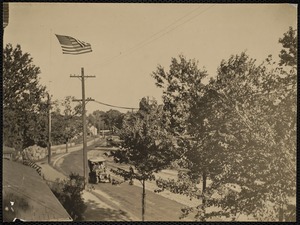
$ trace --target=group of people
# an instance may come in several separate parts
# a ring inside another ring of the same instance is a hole
[[[94,164],[93,167],[93,171],[105,172],[106,168],[105,170],[105,167],[103,163],[97,163],[99,164]]]

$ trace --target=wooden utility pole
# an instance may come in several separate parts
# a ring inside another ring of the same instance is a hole
[[[85,98],[85,78],[93,78],[96,76],[84,76],[84,68],[81,68],[81,76],[75,75],[70,75],[71,78],[80,78],[82,83],[82,99],[80,100],[73,100],[76,101],[82,101],[82,114],[83,132],[83,170],[85,183],[84,186],[86,189],[86,185],[88,182],[88,177],[87,158],[87,147],[86,120],[86,110],[85,108],[86,104],[86,100],[88,101],[92,101],[94,100],[90,98],[88,99]]]
[[[51,162],[51,100],[50,95],[51,94],[47,93],[48,101],[47,100],[48,110],[48,147],[47,145],[48,149],[48,164],[52,163]]]
[[[142,182],[142,220],[144,223],[145,219],[145,206],[146,208],[145,201],[146,196],[145,187],[145,179],[143,179]]]

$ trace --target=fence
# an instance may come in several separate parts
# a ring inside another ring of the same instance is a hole
[[[22,153],[23,163],[24,165],[29,166],[33,168],[37,171],[40,176],[42,175],[41,170],[42,168],[34,162],[33,162],[29,159],[27,157],[25,153],[25,152]]]

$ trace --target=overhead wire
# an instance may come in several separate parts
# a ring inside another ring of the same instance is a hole
[[[134,46],[130,48],[125,51],[126,52],[130,51],[138,47],[146,42],[150,39],[154,37],[162,32],[163,32],[168,28],[172,26],[178,22],[179,21],[183,19],[194,12],[195,11],[199,9],[199,8],[203,6],[202,5],[194,9],[178,19],[173,22],[167,26],[151,35],[143,40],[144,41],[141,41]],[[105,61],[104,64],[107,62],[109,62],[114,59],[121,57],[120,54],[118,54]]]
[[[95,102],[99,104],[115,108],[124,109],[133,110],[137,110],[140,108],[132,107],[118,106],[110,104],[95,100],[91,101],[87,101],[86,104],[89,102]],[[80,114],[82,112],[78,111],[73,114],[69,115],[69,118],[67,119],[71,119],[76,116]],[[57,101],[63,102],[63,100],[59,100]]]
[[[162,29],[152,35],[126,51],[125,52],[124,54],[120,55],[116,55],[109,59],[106,63],[102,64],[102,66],[104,66],[110,64],[115,59],[131,54],[149,44],[169,33],[178,28],[178,27],[183,25],[202,14],[211,8],[216,5],[213,5],[203,10],[197,14],[184,21],[183,22],[178,24],[172,28],[171,27],[177,23],[190,15],[197,10],[202,7],[202,5],[198,7],[197,7],[181,17]],[[116,108],[123,109],[127,109],[132,110],[137,109],[139,108],[118,106],[101,102],[99,101],[93,101],[99,104]],[[74,117],[77,113],[73,115]]]
[[[202,14],[208,10],[215,6],[216,5],[212,5],[203,10],[197,14],[193,16],[176,26],[169,30],[166,29],[177,23],[177,22],[191,14],[193,12],[199,9],[201,7],[198,7],[182,17],[178,19],[174,22],[166,27],[160,31],[155,33],[156,34],[149,36],[152,37],[149,39],[149,38],[144,41],[141,42],[135,46],[127,50],[124,54],[120,55],[117,55],[108,60],[107,62],[102,64],[102,66],[105,66],[111,63],[115,59],[117,59],[133,53],[138,50],[151,43],[164,36],[169,33],[178,28],[178,27],[183,25]],[[161,34],[157,37],[153,39],[150,39],[160,33]],[[163,30],[166,30],[165,32],[162,33]]]
[[[105,103],[95,100],[93,101],[95,102],[102,105],[113,107],[115,108],[126,109],[134,110],[134,109],[138,110],[140,108],[128,107],[118,106]]]

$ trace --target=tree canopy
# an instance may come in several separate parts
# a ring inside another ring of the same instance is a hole
[[[284,33],[283,37],[279,39],[279,43],[281,43],[283,48],[280,53],[279,55],[280,59],[280,61],[279,65],[282,66],[282,65],[289,66],[297,66],[297,31],[291,27],[289,27],[289,30],[285,33]]]
[[[105,128],[105,124],[104,120],[105,116],[105,112],[98,110],[95,111],[91,114],[88,115],[87,119],[91,125],[95,126],[99,132],[100,129],[101,130]]]
[[[142,182],[143,187],[142,208],[143,210],[142,217],[144,221],[145,180],[151,180],[155,179],[154,172],[157,172],[165,168],[170,164],[171,160],[178,157],[173,139],[163,128],[162,123],[162,107],[158,105],[155,100],[147,100],[143,98],[140,103],[140,110],[136,113],[128,113],[123,122],[122,128],[119,132],[120,138],[124,141],[120,150],[111,152],[115,161],[119,163],[125,163],[131,165],[131,169],[128,171],[121,169],[113,170],[114,173],[121,176],[126,180],[131,180],[136,179]]]
[[[105,113],[104,117],[104,121],[107,126],[113,132],[115,132],[116,129],[115,128],[119,129],[123,126],[122,125],[123,114],[117,110],[111,109]]]
[[[33,58],[27,53],[23,53],[19,44],[14,48],[11,44],[7,44],[3,50],[3,129],[3,134],[4,144],[20,150],[35,143],[44,142],[46,132],[45,119],[43,118],[45,115],[47,106],[43,99],[45,96],[45,87],[39,84],[39,80],[40,68],[33,64]]]
[[[62,144],[70,140],[78,135],[82,132],[82,121],[81,116],[82,112],[81,103],[72,103],[75,98],[74,96],[66,96],[60,104],[58,103],[52,105],[56,106],[52,108],[51,116],[52,118],[51,127],[52,125],[51,134],[52,144]]]
[[[280,41],[285,49],[281,52],[279,64],[273,61],[270,55],[263,63],[258,64],[245,53],[231,56],[228,60],[223,60],[218,69],[217,76],[204,86],[200,79],[206,76],[205,71],[201,73],[196,64],[191,64],[195,60],[187,60],[179,55],[179,60],[173,59],[168,74],[161,66],[153,73],[157,86],[164,89],[163,95],[165,113],[166,117],[175,125],[171,131],[184,139],[183,154],[185,161],[185,166],[190,171],[185,175],[181,175],[178,182],[171,180],[158,180],[156,184],[163,189],[168,189],[176,193],[180,193],[202,200],[196,208],[187,208],[183,211],[185,215],[191,212],[195,212],[195,219],[202,220],[218,215],[227,216],[235,220],[241,215],[252,216],[259,220],[283,220],[283,211],[285,211],[285,220],[289,220],[290,213],[288,209],[291,204],[290,198],[295,197],[296,181],[296,83],[295,57],[296,41],[295,31],[290,29]],[[198,188],[197,183],[202,180],[202,191]],[[288,70],[282,65],[294,67]],[[193,65],[191,69],[187,69],[186,65]],[[208,178],[210,185],[205,185]],[[185,128],[178,131],[178,127]]]

